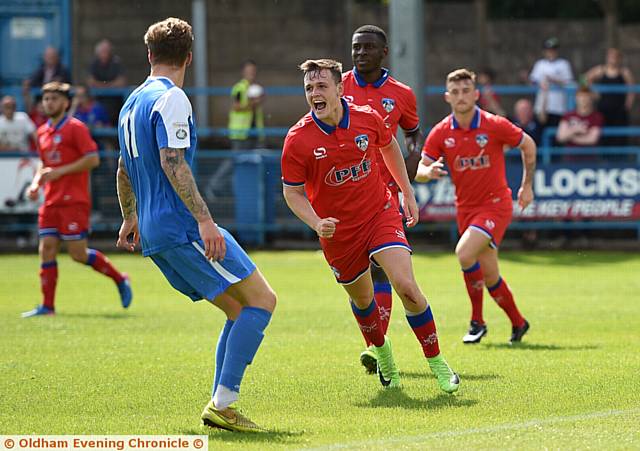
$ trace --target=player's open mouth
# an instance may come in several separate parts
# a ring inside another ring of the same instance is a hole
[[[318,112],[319,112],[323,111],[326,107],[326,102],[322,101],[314,101],[313,104],[314,109]]]

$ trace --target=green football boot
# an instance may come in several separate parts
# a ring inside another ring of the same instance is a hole
[[[201,417],[204,425],[214,428],[218,428],[236,432],[263,432],[264,430],[248,418],[243,415],[234,408],[230,406],[224,409],[216,409],[212,399],[207,405],[204,410]]]
[[[368,374],[375,374],[377,370],[377,357],[375,351],[375,346],[371,345],[363,351],[360,355],[360,361],[362,365],[365,369]]]
[[[453,393],[458,390],[460,382],[460,378],[449,366],[445,360],[441,355],[432,358],[428,358],[428,363],[432,372],[436,377],[440,388],[447,393]]]
[[[374,347],[377,358],[377,370],[381,384],[386,388],[396,388],[400,387],[400,379],[399,372],[394,361],[392,351],[390,339],[385,335],[385,343],[380,347]]]

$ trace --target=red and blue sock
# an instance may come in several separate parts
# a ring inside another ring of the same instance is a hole
[[[510,290],[506,282],[501,276],[495,285],[488,288],[490,294],[501,309],[506,313],[514,327],[523,327],[525,320],[520,313],[515,303],[512,292]]]
[[[420,313],[409,312],[405,310],[407,319],[413,331],[422,347],[424,355],[428,358],[434,357],[440,354],[438,338],[434,319],[429,305],[428,304],[426,310]]]
[[[390,282],[374,282],[374,298],[378,306],[379,314],[382,326],[382,331],[383,335],[386,334],[389,326],[392,306],[392,288]],[[368,346],[371,343],[367,343]]]
[[[87,249],[87,254],[88,256],[87,261],[85,264],[92,267],[96,271],[101,273],[111,278],[116,284],[120,284],[124,279],[123,275],[115,268],[106,256],[99,251],[94,249]]]
[[[374,298],[367,308],[363,309],[358,308],[352,300],[351,305],[352,311],[359,325],[361,331],[367,343],[370,343],[377,347],[383,346],[385,340],[379,310],[375,299]]]
[[[41,285],[41,289],[43,296],[43,306],[48,308],[54,310],[55,292],[57,283],[58,273],[57,263],[56,259],[51,261],[41,263],[41,268],[39,273]]]
[[[484,324],[483,313],[483,296],[484,284],[483,273],[479,262],[475,262],[470,268],[462,269],[466,287],[471,303],[472,309],[471,320],[479,322],[480,324]]]

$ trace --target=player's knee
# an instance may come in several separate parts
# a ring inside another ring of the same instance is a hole
[[[277,301],[277,297],[274,291],[268,286],[260,295],[255,297],[252,301],[252,306],[261,308],[270,312],[274,312]]]
[[[467,268],[475,263],[477,259],[475,255],[471,252],[464,246],[458,245],[455,250],[456,255],[460,263],[463,268]]]
[[[403,277],[399,280],[395,280],[394,287],[396,291],[401,298],[404,304],[410,307],[422,306],[426,302],[418,287],[413,279],[409,277]]]
[[[85,249],[81,249],[79,250],[69,250],[69,254],[72,259],[76,262],[80,263],[84,263],[83,264],[87,262],[87,253]]]

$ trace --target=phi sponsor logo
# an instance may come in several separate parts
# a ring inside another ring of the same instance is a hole
[[[476,141],[480,148],[481,147],[482,148],[486,146],[488,142],[488,135],[486,134],[478,134],[476,137]]]
[[[327,157],[327,151],[325,147],[314,148],[313,152],[316,160],[322,159]]]
[[[368,147],[368,135],[364,134],[355,137],[355,142],[358,148],[363,151],[366,151]]]
[[[453,148],[454,147],[456,143],[454,138],[452,137],[447,137],[446,139],[445,137],[444,143],[445,147],[449,148]]]
[[[495,227],[495,222],[489,219],[488,218],[485,222],[485,227],[490,230],[493,230]]]
[[[381,101],[383,107],[386,112],[389,113],[395,108],[395,100],[390,98],[383,98]]]
[[[460,172],[465,171],[469,169],[476,170],[490,167],[490,160],[489,155],[485,155],[484,156],[482,152],[478,155],[473,157],[464,157],[458,156],[455,158],[454,165],[455,170]]]
[[[330,186],[339,186],[351,180],[355,182],[367,177],[371,171],[371,160],[365,160],[348,168],[336,169],[335,166],[329,171],[325,177],[325,183]]]

